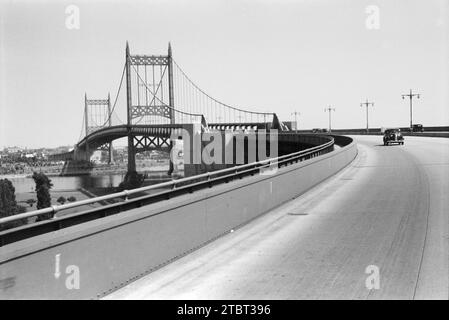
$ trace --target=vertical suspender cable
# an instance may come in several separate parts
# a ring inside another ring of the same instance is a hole
[[[153,106],[157,105],[156,104],[156,100],[155,89],[154,85],[155,87],[155,78],[154,65],[152,65],[152,79],[153,93],[152,91],[153,98],[152,96]],[[154,115],[152,118],[152,122],[155,123],[156,123],[156,118]]]
[[[148,90],[145,90],[145,104],[147,107],[148,103]],[[144,67],[145,73],[145,84],[147,84],[147,67],[146,63]]]

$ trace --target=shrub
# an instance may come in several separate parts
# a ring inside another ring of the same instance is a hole
[[[61,196],[60,196],[57,200],[57,202],[61,204],[62,206],[67,200],[65,197]]]
[[[31,207],[34,205],[35,202],[36,204],[36,200],[34,199],[29,199],[25,201],[27,202],[26,203]]]

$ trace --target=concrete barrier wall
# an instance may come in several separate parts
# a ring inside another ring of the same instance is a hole
[[[449,138],[449,132],[416,132],[410,133],[412,132],[401,132],[403,136],[434,137],[436,137]],[[346,131],[340,132],[336,132],[332,132],[336,134],[347,135],[378,135],[383,136],[383,133],[379,132],[372,132],[368,133],[364,132],[344,132]]]
[[[193,160],[193,156],[190,154],[188,159],[184,159],[184,175],[187,177],[215,171],[235,166],[235,165],[244,164],[257,161],[264,160],[269,157],[274,157],[281,156],[324,144],[330,141],[329,137],[325,135],[303,134],[299,135],[293,132],[280,132],[272,137],[273,141],[270,142],[270,134],[266,134],[244,133],[239,133],[240,139],[236,138],[235,133],[229,132],[221,131],[221,150],[223,150],[220,163],[206,164],[204,162],[195,164]],[[265,137],[266,151],[260,159],[258,152],[260,137]],[[242,161],[239,162],[236,155],[238,142],[241,144],[241,153],[244,155]],[[252,158],[248,156],[249,152],[248,139],[252,140],[254,153]],[[202,154],[205,147],[211,142],[207,141],[203,141],[199,152]],[[270,147],[271,142],[276,142],[276,147],[273,155]],[[230,155],[229,161],[227,161],[228,152]],[[203,139],[199,135],[198,139]],[[229,162],[232,164],[227,164]]]
[[[411,136],[434,137],[440,137],[449,138],[449,126],[432,126],[434,127],[428,126],[430,127],[424,127],[424,132],[410,132],[410,128],[406,127],[400,127],[401,131],[404,136]],[[360,129],[333,129],[332,133],[340,135],[383,135],[380,128],[370,128],[369,133],[367,133],[365,129],[358,128]],[[303,133],[310,132],[310,130],[302,130],[298,131]]]
[[[412,136],[435,137],[442,137],[449,138],[449,126],[424,126],[424,132],[410,132],[410,127],[400,127],[401,131],[404,136]],[[381,128],[370,128],[368,133],[366,132],[366,128],[358,128],[354,129],[333,129],[332,132],[333,134],[346,135],[384,135],[381,132]],[[313,130],[298,130],[299,133],[309,133]]]
[[[14,243],[0,248],[0,299],[46,298],[63,299],[77,299],[98,298],[111,292],[177,258],[186,254],[287,201],[301,194],[346,166],[354,159],[357,153],[357,146],[353,142],[348,145],[331,153],[281,168],[273,175],[260,175],[244,178],[162,202],[118,214]]]
[[[449,132],[449,126],[424,126],[424,133],[429,132]],[[357,128],[355,129],[333,129],[332,132],[340,134],[346,134],[350,132],[353,133],[366,133],[366,128]],[[381,132],[381,128],[370,128],[370,132],[379,133]],[[410,127],[397,127],[403,132],[408,132],[410,131]],[[388,128],[390,127],[386,127],[384,128]]]
[[[449,138],[449,132],[428,132],[418,133],[420,132],[410,133],[404,132],[403,135],[406,136],[411,136],[432,137],[436,137]]]

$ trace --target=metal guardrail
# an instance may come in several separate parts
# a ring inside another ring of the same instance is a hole
[[[205,186],[211,187],[213,185],[234,180],[235,179],[269,170],[275,166],[278,168],[295,162],[299,162],[308,159],[327,153],[333,150],[335,138],[328,136],[329,140],[327,143],[304,150],[281,156],[241,165],[162,183],[97,197],[62,205],[55,205],[47,208],[6,217],[0,219],[0,225],[11,222],[50,213],[54,215],[52,219],[5,230],[0,232],[0,246],[26,238],[47,232],[53,231],[83,222],[114,214],[164,199],[168,199],[176,195],[184,193],[191,193],[195,189],[201,189]],[[86,211],[60,216],[56,216],[55,214],[64,210],[81,206],[114,199],[124,199],[120,202]],[[148,194],[134,199],[128,199],[132,195],[137,195],[147,191],[164,188],[171,187],[171,189],[152,194]],[[37,229],[26,234],[18,235],[11,235],[16,232],[26,232],[34,227]],[[49,227],[44,226],[49,224],[53,225]],[[110,212],[102,212],[108,210]]]
[[[410,127],[395,127],[400,129],[402,133],[413,133],[417,134],[424,133],[449,132],[449,126],[424,126],[423,132],[410,132]],[[333,128],[331,133],[338,134],[361,134],[363,135],[368,134],[365,128],[342,129]],[[369,130],[369,134],[382,134],[382,128],[378,127],[370,127]],[[312,132],[312,129],[308,130],[298,130],[298,132],[303,133],[308,133]],[[391,127],[385,127],[385,129],[390,128],[396,128],[393,126]]]

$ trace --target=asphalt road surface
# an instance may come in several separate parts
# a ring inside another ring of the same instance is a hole
[[[117,291],[105,298],[114,299],[410,299],[449,299],[449,138],[405,137],[405,146],[382,146],[382,136],[355,136],[358,143],[359,155],[351,165],[313,189],[237,230]]]

